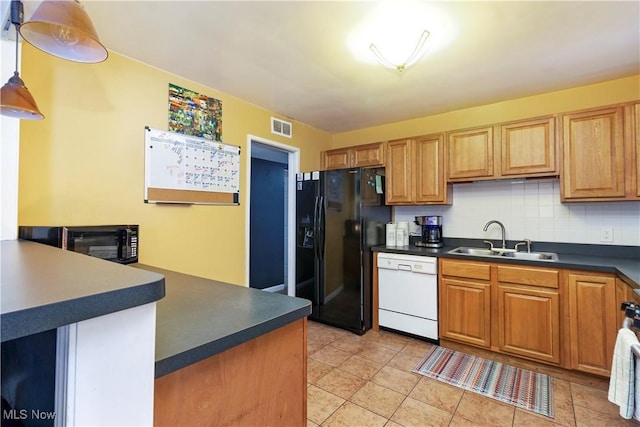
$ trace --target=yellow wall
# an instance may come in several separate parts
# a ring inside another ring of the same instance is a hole
[[[246,141],[249,134],[301,148],[300,170],[319,168],[320,151],[330,147],[331,135],[294,121],[293,139],[283,138],[270,133],[270,116],[286,118],[212,89],[111,52],[107,62],[90,65],[73,63],[52,57],[24,44],[22,76],[45,116],[45,121],[21,121],[19,180],[19,203],[18,222],[22,225],[78,225],[132,223],[140,224],[140,262],[151,265],[237,284],[245,284],[245,232],[246,190],[240,192],[240,206],[184,206],[145,204],[143,200],[144,170],[144,127],[168,129],[168,84],[173,83],[221,100],[223,104],[223,139],[225,143],[242,146],[241,189],[246,188]]]
[[[533,96],[506,101],[409,120],[397,122],[333,135],[332,149],[375,142],[422,135],[516,120],[624,102],[640,100],[640,74],[630,77]]]
[[[223,101],[223,142],[242,146],[241,169],[246,172],[246,139],[249,134],[301,148],[300,170],[313,170],[319,167],[320,152],[327,149],[464,128],[640,99],[640,75],[581,87],[332,135],[294,121],[293,140],[270,134],[270,117],[279,115],[193,82],[111,52],[107,62],[92,65],[78,64],[51,57],[26,44],[23,48],[22,76],[45,116],[45,121],[21,121],[18,223],[25,225],[52,224],[75,225],[137,223],[141,226],[140,262],[178,271],[238,284],[245,284],[245,213],[246,191],[241,191],[240,206],[167,206],[143,203],[144,163],[144,126],[166,130],[168,118],[168,84],[173,83],[219,99]],[[246,173],[241,174],[241,188],[246,188]]]

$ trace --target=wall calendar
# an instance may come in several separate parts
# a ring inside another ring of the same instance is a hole
[[[198,137],[145,127],[145,189],[144,202],[149,203],[231,204],[239,204],[240,172],[240,147]]]

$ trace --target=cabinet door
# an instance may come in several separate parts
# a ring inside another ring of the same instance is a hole
[[[465,280],[453,279],[442,277],[440,284],[440,311],[439,316],[440,336],[454,340],[483,347],[490,348],[490,284]]]
[[[621,327],[623,322],[625,318],[625,312],[621,310],[622,302],[629,302],[633,301],[633,292],[630,286],[626,284],[622,279],[616,278],[615,282],[616,316],[616,326]]]
[[[413,156],[415,163],[414,173],[415,203],[427,203],[434,202],[445,203],[449,202],[449,193],[444,172],[444,135],[440,134],[416,139],[414,143],[415,154]]]
[[[562,134],[563,169],[561,183],[561,194],[562,200],[594,199],[603,198],[624,198],[625,194],[624,181],[624,140],[623,125],[624,109],[620,106],[578,113],[562,115],[563,128]]]
[[[384,143],[380,142],[377,143],[351,147],[353,152],[352,162],[351,167],[384,166]]]
[[[352,152],[350,148],[344,148],[340,149],[330,150],[324,152],[323,163],[323,170],[350,168],[351,166],[351,162]]]
[[[615,288],[614,276],[567,272],[570,333],[571,368],[594,374],[608,376],[610,372],[613,351],[618,325],[616,325]]]
[[[498,285],[498,322],[499,326],[498,343],[500,351],[514,354],[550,363],[560,364],[559,292],[555,291],[505,285]]]
[[[463,131],[449,133],[447,150],[448,160],[448,180],[463,180],[471,178],[489,178],[494,175],[493,156],[493,127],[487,127],[478,129]]]
[[[557,175],[555,133],[555,119],[550,117],[540,119],[502,125],[501,152],[501,174],[505,176],[542,176]]]
[[[387,142],[386,180],[386,200],[388,204],[405,204],[412,202],[412,194],[411,179],[412,173],[410,152],[411,154],[411,139],[391,141]]]

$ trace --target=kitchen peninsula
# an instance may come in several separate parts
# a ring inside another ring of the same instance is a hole
[[[120,425],[124,424],[149,425],[153,420],[153,370],[156,312],[156,302],[165,296],[164,277],[158,274],[134,269],[115,263],[29,241],[8,240],[0,242],[1,264],[1,291],[2,397],[13,410],[2,411],[3,421],[20,420],[28,425],[33,417],[45,413],[60,425]]]
[[[170,425],[199,424],[198,419],[216,420],[218,424],[303,425],[306,421],[306,317],[310,312],[309,301],[218,282],[144,265],[125,266],[28,241],[2,241],[2,259],[2,391],[12,408],[51,412],[58,422],[80,425]],[[4,361],[29,360],[26,367]],[[24,381],[24,372],[35,367],[35,371]],[[46,386],[42,386],[42,376],[47,378]],[[24,390],[35,391],[26,397]]]
[[[224,283],[140,264],[132,264],[137,268],[162,274],[166,281],[166,297],[158,302],[156,340],[154,424],[171,426],[182,425],[304,425],[306,421],[306,352],[307,316],[311,311],[310,301]]]

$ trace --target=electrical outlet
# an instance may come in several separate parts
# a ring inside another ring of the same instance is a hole
[[[600,241],[603,242],[613,242],[613,228],[611,227],[602,227],[601,230],[601,234]]]

